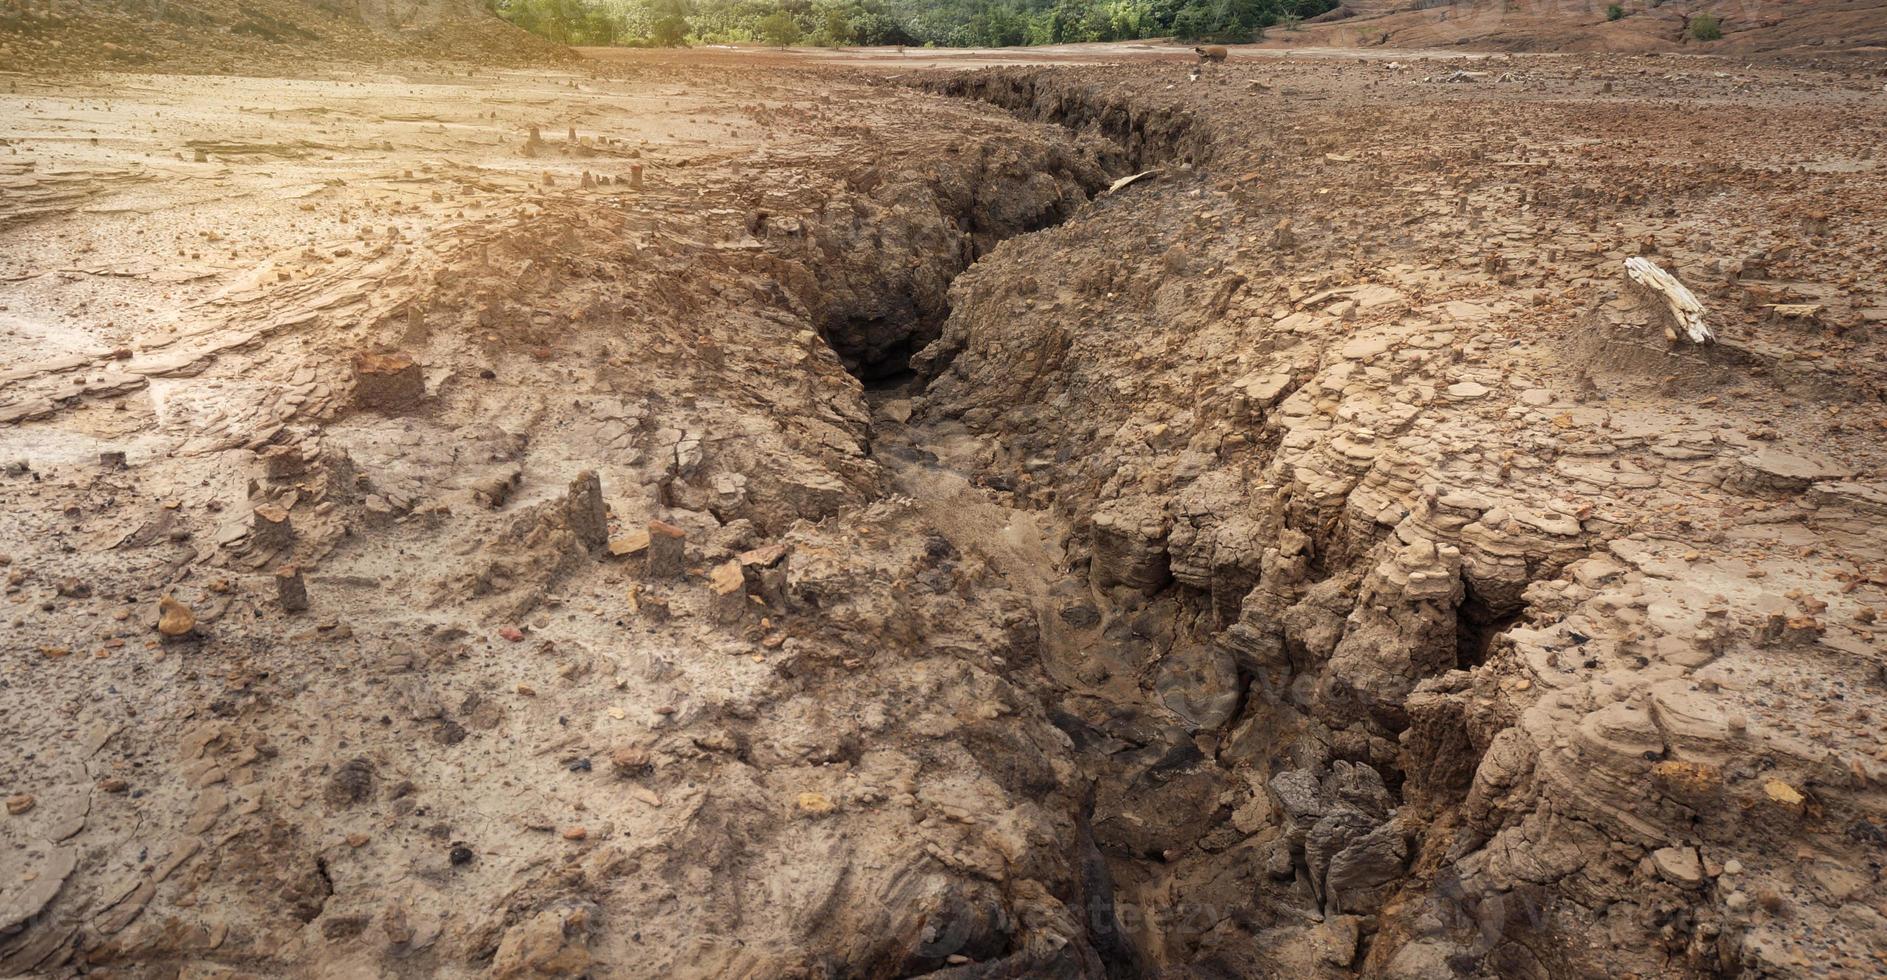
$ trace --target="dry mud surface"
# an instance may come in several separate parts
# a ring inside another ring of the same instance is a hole
[[[1463,46],[1479,50],[1554,52],[1684,52],[1741,57],[1782,54],[1796,59],[1828,57],[1878,59],[1887,54],[1887,0],[1623,0],[1616,4],[1599,0],[1537,0],[1525,4],[1504,0],[1342,0],[1336,8],[1296,28],[1267,31],[1266,45],[1277,47],[1352,45],[1365,48],[1433,48]],[[1717,19],[1720,38],[1699,40],[1692,21],[1705,15]]]
[[[1222,65],[1011,66],[966,73],[628,59],[571,70],[337,73],[316,80],[143,75],[9,77],[0,108],[0,797],[0,976],[1254,977],[1877,976],[1887,967],[1887,661],[1878,611],[1887,608],[1887,250],[1887,97],[1873,71],[1627,57],[1502,57],[1480,64],[1333,56]],[[1645,257],[1695,292],[1715,340],[1699,344],[1624,269]]]

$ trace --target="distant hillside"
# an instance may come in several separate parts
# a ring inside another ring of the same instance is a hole
[[[1272,32],[1267,43],[1275,46],[1328,45],[1523,51],[1687,52],[1753,55],[1887,54],[1887,0],[1617,0],[1589,0],[1456,0],[1343,0],[1338,7],[1291,32]],[[1714,18],[1716,31],[1708,30],[1706,18]]]
[[[338,64],[425,61],[524,64],[569,58],[569,52],[497,19],[486,0],[91,0],[85,3],[41,3],[0,0],[0,68],[31,71],[105,69],[220,73],[258,71],[296,73]]]

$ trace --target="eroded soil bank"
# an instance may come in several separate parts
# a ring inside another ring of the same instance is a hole
[[[1336,61],[1317,65],[1008,69],[913,83],[815,71],[612,67],[609,74],[241,83],[246,111],[231,119],[218,82],[122,77],[6,95],[20,161],[1,221],[0,320],[12,349],[0,395],[8,613],[4,785],[0,973],[993,977],[1866,974],[1883,951],[1879,608],[1883,600],[1879,215],[1882,94],[1843,72],[1654,73],[1639,62],[1512,59],[1498,82],[1445,82],[1425,67]],[[1662,310],[1625,290],[1622,260],[1642,254],[1681,274],[1709,307],[1716,344],[1667,341]]]

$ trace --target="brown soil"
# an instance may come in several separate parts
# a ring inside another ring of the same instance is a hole
[[[1882,247],[1887,98],[1871,68],[1605,55],[1235,54],[1198,74],[1166,50],[1134,47],[1031,53],[616,52],[565,68],[331,64],[266,76],[23,73],[0,99],[0,739],[0,976],[1266,977],[1867,976],[1887,964],[1884,609],[1887,605],[1887,254]],[[1650,258],[1696,293],[1715,340],[1695,344],[1625,274],[1628,258]]]
[[[0,3],[0,71],[19,72],[159,71],[192,74],[274,75],[295,77],[368,65],[385,72],[416,65],[464,64],[491,67],[553,64],[571,60],[568,50],[537,38],[492,17],[481,0],[86,0],[70,3],[51,0],[5,0]]]
[[[1876,60],[1887,53],[1887,0],[1793,0],[1784,3],[1722,2],[1715,0],[1620,0],[1621,18],[1609,19],[1610,0],[1572,0],[1568,2],[1518,3],[1511,0],[1463,0],[1439,3],[1398,0],[1347,0],[1336,9],[1295,30],[1275,28],[1268,33],[1267,47],[1350,45],[1361,47],[1426,48],[1462,47],[1475,50],[1557,52],[1687,53],[1732,56],[1858,56]],[[1700,42],[1690,31],[1692,18],[1707,14],[1718,18],[1722,38]]]

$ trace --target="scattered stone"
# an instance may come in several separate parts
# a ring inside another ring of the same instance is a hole
[[[23,814],[33,809],[38,801],[33,794],[20,794],[7,798],[5,805],[8,813],[15,816]]]
[[[119,471],[127,468],[127,454],[123,451],[106,451],[100,453],[99,458],[101,468],[110,471]]]

